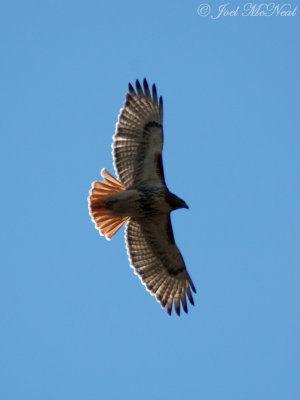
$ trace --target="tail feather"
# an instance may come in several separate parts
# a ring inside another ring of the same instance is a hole
[[[92,183],[92,187],[88,198],[90,214],[92,220],[95,224],[95,227],[99,230],[100,234],[105,236],[108,240],[112,238],[115,234],[123,225],[127,220],[128,222],[129,217],[120,217],[112,215],[110,210],[107,208],[105,198],[110,194],[126,190],[126,187],[120,182],[116,179],[104,169],[102,169],[101,174],[105,180],[101,182],[97,181]]]
[[[130,217],[123,218],[115,217],[111,217],[109,220],[105,221],[101,227],[101,229],[104,235],[109,239],[111,239],[114,235],[123,225],[129,218]]]

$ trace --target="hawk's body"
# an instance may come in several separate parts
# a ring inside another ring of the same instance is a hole
[[[91,217],[100,233],[110,239],[126,222],[126,244],[131,265],[147,288],[167,310],[170,315],[173,302],[178,316],[180,312],[180,304],[187,313],[186,294],[193,305],[191,289],[196,292],[193,284],[185,267],[184,261],[175,243],[170,218],[170,211],[183,207],[188,208],[185,202],[170,192],[165,183],[162,160],[163,135],[162,122],[163,114],[162,97],[158,101],[155,85],[153,86],[151,95],[146,79],[143,90],[136,80],[136,92],[130,84],[124,107],[120,112],[113,143],[113,152],[114,164],[118,180],[112,177],[106,170],[102,169],[102,175],[106,181],[93,183],[89,198],[89,205]]]

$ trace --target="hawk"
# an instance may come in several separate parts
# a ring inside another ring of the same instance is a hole
[[[186,203],[168,190],[165,180],[162,159],[163,137],[163,104],[162,97],[157,96],[156,86],[152,85],[152,94],[145,78],[142,87],[137,79],[135,90],[130,83],[124,106],[120,111],[112,145],[113,159],[117,180],[107,170],[102,169],[101,174],[105,181],[94,181],[88,197],[89,210],[91,218],[100,233],[110,240],[121,227],[126,224],[125,235],[126,245],[130,264],[147,289],[167,311],[171,315],[173,303],[178,317],[180,313],[180,306],[188,313],[186,295],[193,306],[192,292],[197,293],[188,273],[182,256],[175,242],[170,217],[171,211],[181,208],[188,208]]]

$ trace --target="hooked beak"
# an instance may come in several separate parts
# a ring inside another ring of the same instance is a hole
[[[189,208],[189,207],[183,199],[182,201],[182,208],[190,209]]]

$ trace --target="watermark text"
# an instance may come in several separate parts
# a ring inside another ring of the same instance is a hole
[[[218,5],[220,6],[215,5],[213,6],[207,3],[203,3],[198,6],[197,11],[198,15],[202,17],[208,17],[212,19],[218,19],[222,17],[234,17],[238,16],[247,17],[291,17],[296,16],[298,6],[293,6],[289,3],[281,3],[281,4],[272,2],[268,3],[257,3],[247,2],[242,5],[234,6],[229,2]]]

